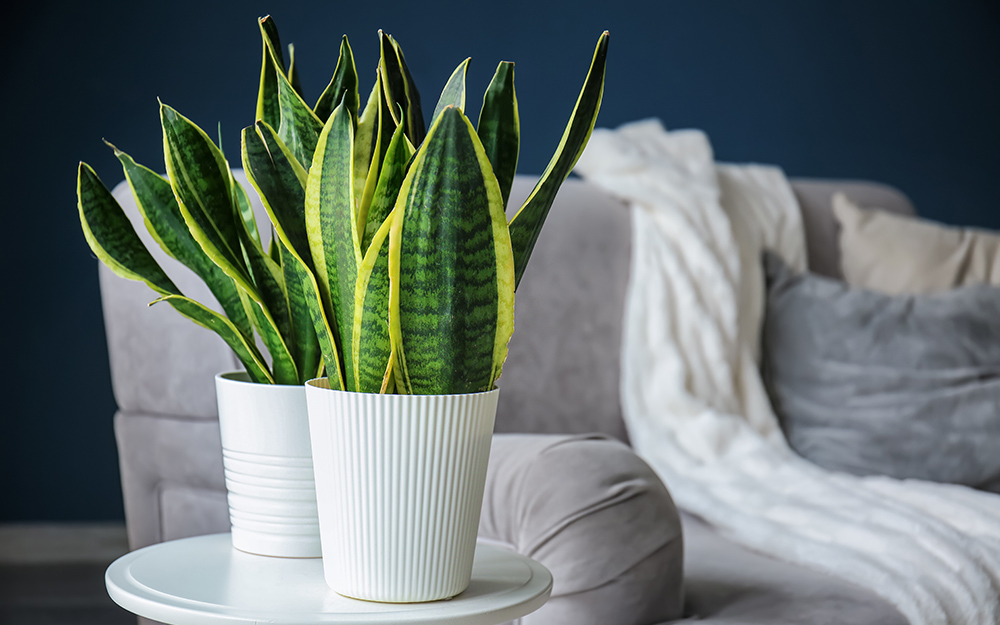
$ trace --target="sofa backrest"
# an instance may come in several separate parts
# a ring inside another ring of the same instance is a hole
[[[516,296],[515,331],[502,378],[496,430],[500,432],[580,433],[598,431],[627,441],[619,404],[618,383],[622,318],[630,252],[629,212],[625,205],[579,179],[570,179],[563,185],[548,218]],[[210,419],[216,417],[214,374],[240,367],[227,346],[214,334],[181,317],[167,305],[146,306],[156,296],[143,284],[119,279],[101,265],[100,282],[115,397],[121,412],[170,415],[179,418]],[[862,206],[873,205],[898,212],[914,212],[907,198],[890,187],[868,183],[820,181],[792,181],[803,211],[811,268],[827,275],[839,275],[839,255],[830,198],[835,190],[841,190]],[[147,233],[127,186],[123,182],[113,191],[142,238],[175,283],[187,295],[212,306],[216,303],[211,293],[191,271],[163,253]],[[510,197],[511,215],[530,191],[535,179],[518,175]],[[267,216],[255,194],[251,193],[259,224],[267,224]],[[242,171],[233,173],[249,189]],[[267,239],[270,233],[262,227],[262,236]]]

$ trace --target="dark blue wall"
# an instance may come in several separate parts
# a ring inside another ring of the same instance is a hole
[[[922,214],[946,222],[1000,228],[996,189],[1000,135],[1000,19],[991,2],[835,1],[505,1],[488,10],[469,2],[253,2],[33,2],[5,14],[2,74],[2,220],[2,399],[0,403],[0,520],[110,520],[123,516],[111,419],[114,410],[98,292],[96,264],[81,235],[75,205],[75,168],[79,159],[91,163],[110,187],[122,178],[115,159],[100,141],[103,136],[148,165],[163,168],[156,98],[161,98],[212,132],[221,120],[226,152],[238,155],[238,132],[252,121],[260,58],[256,16],[272,12],[285,42],[295,42],[308,99],[315,99],[333,71],[340,34],[349,34],[366,86],[373,77],[379,27],[397,37],[429,105],[456,63],[471,55],[470,94],[482,93],[499,59],[515,60],[522,125],[521,172],[540,173],[557,142],[602,29],[612,34],[601,127],[656,115],[670,128],[695,127],[708,131],[720,160],[778,163],[791,175],[877,179],[908,192]]]

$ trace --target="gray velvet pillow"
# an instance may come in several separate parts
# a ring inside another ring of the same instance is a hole
[[[764,256],[768,282],[767,311],[763,334],[763,371],[771,399],[791,447],[807,459],[825,468],[860,475],[876,474],[960,484],[1000,493],[1000,287],[973,286],[931,295],[892,296],[852,288],[843,283],[812,274],[797,275],[773,254]]]

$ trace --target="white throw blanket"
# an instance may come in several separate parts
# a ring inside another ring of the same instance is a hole
[[[799,458],[787,445],[765,393],[758,369],[758,346],[765,296],[760,257],[762,248],[774,249],[790,266],[804,270],[806,254],[800,213],[788,182],[778,168],[763,166],[716,166],[708,139],[699,131],[666,132],[658,122],[648,121],[595,132],[576,170],[590,182],[627,201],[632,210],[632,269],[626,300],[621,379],[623,414],[635,449],[661,475],[679,506],[706,519],[727,537],[760,552],[826,572],[869,588],[896,606],[913,624],[996,625],[1000,620],[1000,496],[955,486],[878,477],[861,478],[826,471]]]

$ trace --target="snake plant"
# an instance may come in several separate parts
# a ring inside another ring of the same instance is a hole
[[[253,382],[298,385],[325,372],[332,388],[358,392],[430,394],[468,393],[490,389],[501,372],[513,327],[514,293],[557,191],[582,153],[594,126],[602,98],[608,33],[601,34],[583,87],[557,149],[531,194],[509,222],[505,215],[518,157],[520,135],[513,63],[501,61],[485,93],[477,124],[466,115],[467,58],[456,68],[442,90],[427,128],[419,95],[398,42],[380,31],[380,60],[364,108],[352,51],[345,35],[331,81],[313,106],[304,101],[291,48],[287,67],[273,19],[259,20],[263,54],[254,124],[242,131],[241,160],[250,182],[268,212],[274,235],[265,250],[246,191],[236,182],[221,150],[203,130],[166,104],[160,104],[166,177],[157,173],[115,148],[138,208],[157,244],[204,279],[222,308],[222,314],[183,295],[144,247],[120,206],[86,163],[79,164],[78,206],[85,237],[97,257],[119,276],[144,282],[179,313],[219,334],[240,358]],[[258,349],[258,339],[271,357],[267,360]]]

